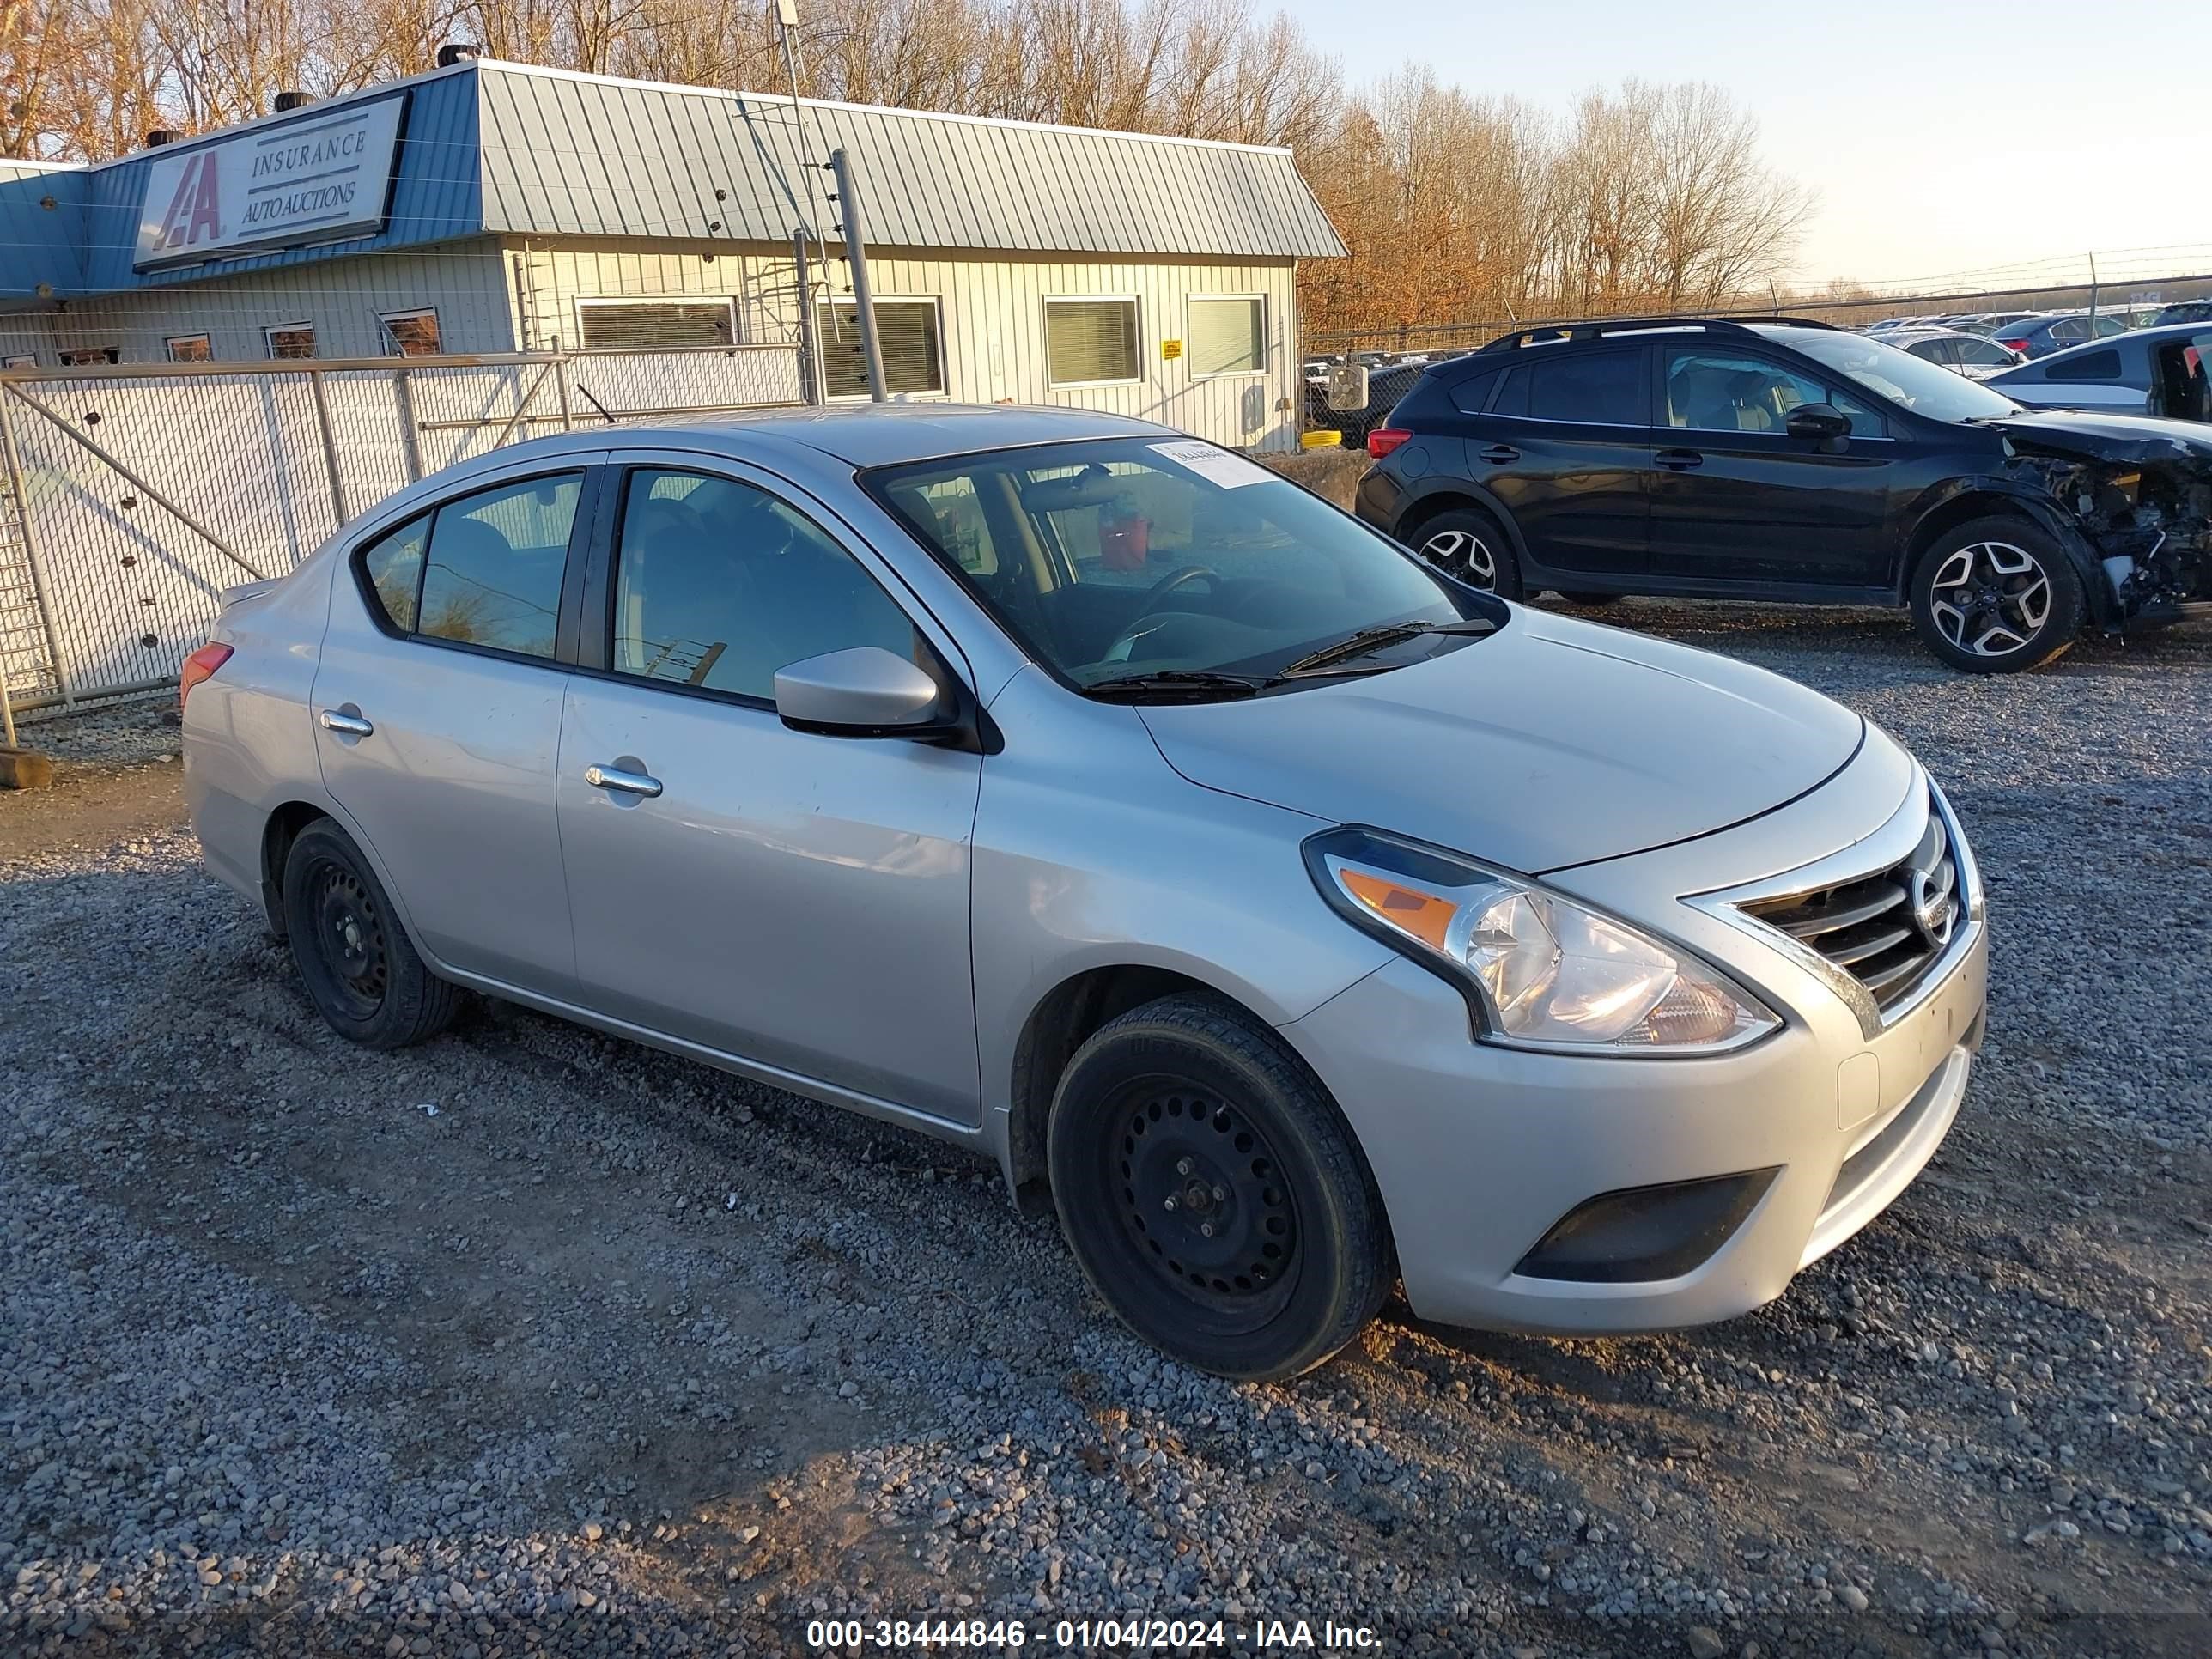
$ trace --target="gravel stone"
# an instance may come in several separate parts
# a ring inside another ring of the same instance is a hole
[[[1629,1340],[1556,1342],[1425,1326],[1399,1305],[1330,1366],[1278,1388],[1220,1384],[1140,1347],[1089,1296],[1048,1220],[1019,1217],[990,1170],[966,1153],[505,1006],[478,1006],[434,1043],[386,1056],[348,1047],[316,1019],[257,914],[208,880],[179,811],[173,730],[149,704],[33,727],[63,775],[0,807],[0,1653],[521,1655],[801,1653],[809,1619],[1026,1616],[1033,1643],[1059,1618],[1145,1615],[1358,1623],[1394,1655],[2120,1655],[2197,1651],[2212,1594],[2212,646],[2201,626],[2079,647],[2046,672],[1978,680],[1941,669],[1894,614],[1624,602],[1601,617],[1735,654],[1843,698],[1911,746],[1952,797],[1990,880],[1994,949],[1990,1036],[1958,1126],[1932,1166],[1885,1216],[1756,1314],[1718,1327]]]

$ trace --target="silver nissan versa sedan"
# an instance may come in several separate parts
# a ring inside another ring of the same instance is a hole
[[[605,428],[517,445],[422,482],[356,521],[287,577],[237,591],[183,676],[190,804],[213,872],[260,902],[331,1025],[372,1049],[429,1038],[472,988],[987,1151],[1020,1200],[1052,1204],[1091,1285],[1138,1334],[1194,1365],[1232,1377],[1279,1378],[1320,1363],[1358,1332],[1398,1280],[1415,1314],[1457,1324],[1580,1334],[1674,1328],[1753,1310],[1881,1212],[1923,1168],[1954,1121],[1984,1025],[1986,940],[1981,882],[1942,793],[1890,738],[1832,701],[1755,668],[1463,590],[1348,516],[1237,454],[1141,422],[1071,411],[936,406],[790,412],[704,426]]]

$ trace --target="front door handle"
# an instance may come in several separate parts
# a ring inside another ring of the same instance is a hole
[[[587,784],[596,788],[651,799],[661,795],[663,786],[659,780],[647,775],[609,765],[592,764],[585,769],[584,778]]]
[[[1670,471],[1683,471],[1693,470],[1702,465],[1703,457],[1701,453],[1692,450],[1671,449],[1660,452],[1654,457],[1657,465]]]
[[[1520,452],[1510,445],[1495,444],[1480,452],[1480,458],[1486,462],[1502,465],[1519,459]]]
[[[325,709],[319,714],[319,723],[325,729],[342,735],[363,738],[373,735],[374,728],[371,721],[358,714],[334,709]]]

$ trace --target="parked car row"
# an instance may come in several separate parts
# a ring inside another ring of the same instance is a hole
[[[1796,319],[1746,323],[1629,319],[1516,332],[1460,361],[1424,370],[1368,444],[1376,461],[1358,489],[1358,514],[1467,581],[1512,597],[1547,588],[1586,601],[1627,593],[1905,605],[1929,649],[1954,667],[1985,673],[2033,667],[2063,653],[2087,626],[2110,632],[2172,621],[2212,599],[2212,429],[2179,419],[2130,415],[2040,411],[1999,388],[2062,360],[2022,365],[1980,384],[1871,337]],[[2144,334],[2166,416],[2204,409],[2203,330]]]

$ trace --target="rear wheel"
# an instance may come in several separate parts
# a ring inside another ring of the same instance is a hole
[[[336,824],[324,818],[302,828],[289,848],[283,873],[283,895],[288,938],[294,960],[312,1000],[333,1030],[352,1041],[381,1050],[423,1041],[449,1025],[459,1005],[460,989],[431,975],[408,940],[383,889],[360,850]]]
[[[1139,1336],[1200,1370],[1240,1380],[1273,1380],[1295,1375],[1326,1361],[1371,1320],[1393,1280],[1382,1201],[1347,1124],[1309,1072],[1273,1034],[1218,1002],[1176,995],[1137,1008],[1103,1026],[1078,1051],[1061,1078],[1048,1128],[1047,1153],[1055,1203],[1070,1247],[1092,1287]]]
[[[1489,512],[1477,507],[1451,508],[1420,524],[1407,539],[1421,557],[1463,583],[1516,600],[1522,596],[1521,576],[1510,539],[1503,526]]]
[[[1994,673],[2030,669],[2057,659],[2080,636],[2085,602],[2079,574],[2063,549],[2045,531],[2024,519],[1995,516],[1971,520],[1948,532],[1924,554],[1915,573],[1911,595],[1911,614],[1926,645],[1943,661],[1966,672]]]

